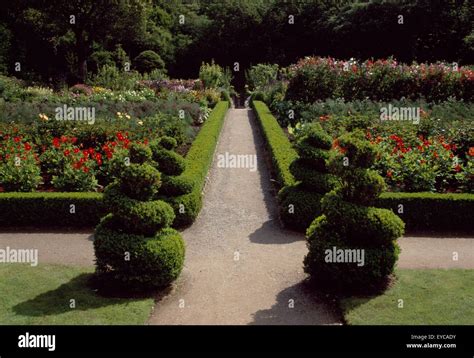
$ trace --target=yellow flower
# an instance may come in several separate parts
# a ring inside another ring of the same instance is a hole
[[[142,122],[141,120],[137,122],[139,125],[143,125],[143,120]]]
[[[125,116],[128,120],[129,118],[130,120],[131,116],[127,114]]]

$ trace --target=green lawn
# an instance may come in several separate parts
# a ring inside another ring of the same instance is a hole
[[[53,265],[40,265],[33,268],[29,265],[9,264],[1,264],[0,269],[0,324],[28,324],[32,325],[53,324],[106,324],[144,324],[151,313],[154,301],[150,298],[131,299],[115,298],[106,298],[96,295],[94,291],[87,286],[88,277],[91,277],[92,269]],[[76,308],[70,308],[70,299],[75,299]]]
[[[382,295],[369,298],[347,298],[342,300],[341,304],[346,322],[352,325],[387,325],[391,324],[412,325],[430,324],[435,325],[474,325],[474,270],[448,269],[450,270],[437,269],[415,270],[401,269],[396,271],[398,279],[394,286],[388,290]],[[403,308],[398,307],[399,299],[403,299]]]

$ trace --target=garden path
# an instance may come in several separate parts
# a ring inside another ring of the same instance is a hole
[[[263,154],[264,145],[251,109],[229,109],[205,191],[203,208],[195,223],[183,232],[187,247],[185,267],[172,292],[158,302],[149,323],[154,324],[339,324],[339,320],[330,307],[322,302],[305,287],[302,261],[306,251],[304,236],[281,230],[277,218],[277,209],[269,173]],[[247,168],[222,168],[218,158],[227,154],[229,159],[233,155],[257,155],[257,169],[252,171]]]

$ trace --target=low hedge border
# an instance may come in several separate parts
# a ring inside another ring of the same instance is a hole
[[[191,193],[176,197],[171,198],[168,201],[174,208],[176,216],[173,226],[178,227],[182,227],[190,225],[196,218],[202,206],[202,193],[205,183],[213,158],[226,113],[229,107],[229,102],[225,101],[220,101],[215,107],[196,137],[186,157],[186,171],[180,176],[193,182],[193,189]]]
[[[382,207],[393,210],[405,222],[407,230],[415,231],[420,230],[432,230],[461,232],[474,233],[474,226],[472,221],[474,210],[474,194],[462,193],[452,193],[444,194],[424,192],[416,193],[394,193],[386,192],[380,196],[376,205]],[[403,209],[403,212],[399,212],[399,209]],[[398,206],[403,204],[403,207]]]
[[[106,214],[101,193],[41,192],[23,193],[13,192],[11,193],[0,193],[0,227],[71,228],[89,228],[98,224],[101,217]],[[193,191],[188,194],[167,199],[173,207],[177,215],[173,227],[182,227],[191,224],[197,216],[202,206],[202,192],[207,174],[212,161],[219,136],[229,104],[227,101],[222,101],[217,104],[195,139],[186,157],[187,165],[186,169],[181,176],[190,178],[193,184]]]
[[[0,227],[69,227],[78,228],[95,226],[99,222],[101,217],[105,214],[105,207],[103,206],[101,193],[93,193],[49,192],[45,193],[39,192],[24,193],[12,192],[11,193],[0,193]]]
[[[271,113],[266,104],[260,101],[252,101],[252,106],[255,112],[269,150],[271,155],[273,166],[277,176],[277,178],[281,187],[292,185],[296,182],[289,169],[290,164],[299,156],[293,148],[286,135],[278,123],[275,117]]]
[[[419,193],[394,193],[386,192],[379,197],[376,206],[392,210],[405,221],[407,231],[448,231],[473,233],[472,216],[474,209],[474,194],[463,193],[459,194]],[[290,163],[298,156],[296,152],[275,118],[264,103],[259,101],[252,102],[260,126],[264,135],[268,149],[271,154],[273,165],[281,187],[279,194],[279,206],[280,217],[285,226],[296,231],[305,232],[314,218],[315,212],[319,212],[320,208],[319,201],[309,197],[310,193],[304,190],[296,181],[289,170]],[[292,214],[288,211],[290,203],[294,205]],[[403,213],[399,213],[399,205],[403,206]]]

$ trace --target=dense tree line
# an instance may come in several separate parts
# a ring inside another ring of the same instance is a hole
[[[213,59],[219,64],[233,68],[235,63],[239,63],[240,71],[234,75],[242,83],[244,70],[251,64],[266,62],[287,65],[306,55],[332,56],[338,58],[356,57],[360,59],[394,57],[402,61],[431,62],[441,60],[470,64],[474,62],[474,5],[470,0],[356,1],[212,0],[191,1],[174,0],[15,0],[2,5],[0,16],[0,71],[27,79],[57,84],[80,82],[104,64],[116,64],[119,68],[129,61],[133,69],[135,59],[144,51],[153,51],[159,56],[150,63],[163,64],[172,77],[196,77],[201,62]],[[17,62],[21,64],[21,71],[15,71]]]

